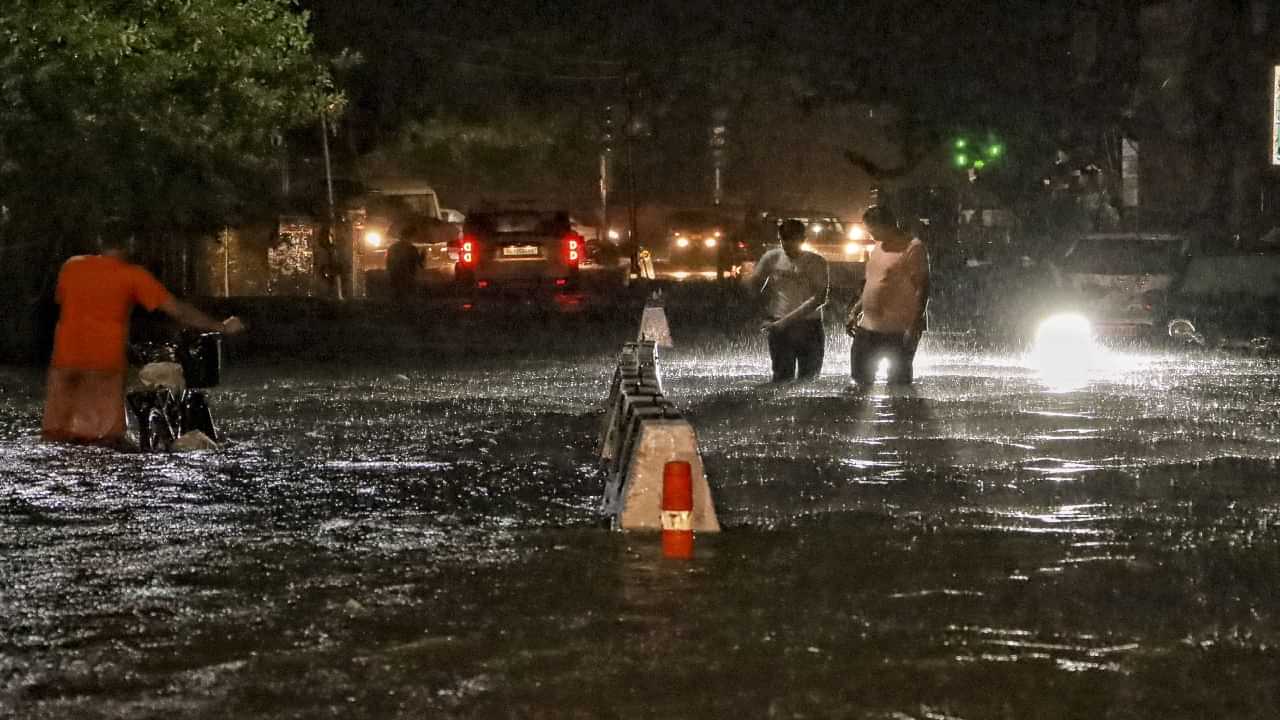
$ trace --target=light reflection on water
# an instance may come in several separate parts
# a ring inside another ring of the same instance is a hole
[[[1208,716],[1265,715],[1277,681],[1271,581],[1280,569],[1277,398],[1250,389],[1276,386],[1266,363],[1137,353],[1073,392],[1049,392],[1016,353],[965,353],[925,342],[914,389],[875,387],[865,395],[846,392],[847,347],[833,341],[825,374],[811,384],[765,386],[763,347],[676,349],[662,358],[666,388],[696,425],[727,533],[700,539],[693,564],[666,562],[651,537],[610,535],[595,526],[601,479],[592,452],[611,357],[581,364],[538,361],[437,371],[406,367],[277,378],[269,369],[242,371],[215,401],[233,445],[218,454],[127,458],[89,448],[52,448],[33,441],[35,400],[5,402],[0,461],[0,708],[27,717],[188,715],[254,717],[356,713],[374,716],[686,715],[1040,717],[1101,716],[1121,705],[1135,717],[1171,717],[1192,702]],[[1215,688],[1200,692],[1177,678],[1218,677]]]

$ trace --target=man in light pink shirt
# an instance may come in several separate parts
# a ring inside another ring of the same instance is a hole
[[[846,329],[853,339],[851,347],[851,372],[853,381],[862,387],[873,384],[878,364],[887,358],[889,364],[889,383],[910,384],[913,380],[913,361],[919,339],[925,328],[925,311],[928,297],[929,271],[927,252],[922,242],[900,229],[891,211],[884,206],[873,206],[864,213],[863,222],[876,243],[866,262],[864,287],[859,300],[850,308]]]

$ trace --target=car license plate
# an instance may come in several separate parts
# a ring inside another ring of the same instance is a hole
[[[533,245],[523,245],[519,246],[508,246],[503,248],[503,257],[529,257],[538,256],[540,252],[539,246]]]

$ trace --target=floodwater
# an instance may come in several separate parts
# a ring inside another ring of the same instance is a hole
[[[1275,718],[1280,710],[1280,480],[1280,370],[1271,362],[1222,356],[1162,354],[1115,356],[1069,387],[1049,385],[1015,353],[971,351],[942,339],[925,341],[912,391],[845,392],[846,342],[833,338],[825,376],[803,385],[765,386],[764,348],[758,337],[684,334],[661,360],[666,390],[696,426],[725,533],[698,537],[694,561],[663,560],[657,537],[608,532],[596,512],[604,481],[593,448],[614,357],[607,351],[565,359],[552,348],[425,369],[420,358],[369,365],[307,362],[231,367],[211,403],[234,444],[219,452],[155,458],[38,444],[38,375],[0,370],[0,716],[28,718],[633,718]]]

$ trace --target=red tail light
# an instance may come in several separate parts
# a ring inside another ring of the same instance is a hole
[[[584,247],[584,240],[582,236],[575,232],[568,232],[563,239],[563,251],[565,263],[572,268],[576,268],[579,264]]]
[[[478,241],[474,235],[464,235],[461,240],[459,248],[459,261],[462,266],[470,268],[475,267],[478,258],[479,250],[479,245]]]

